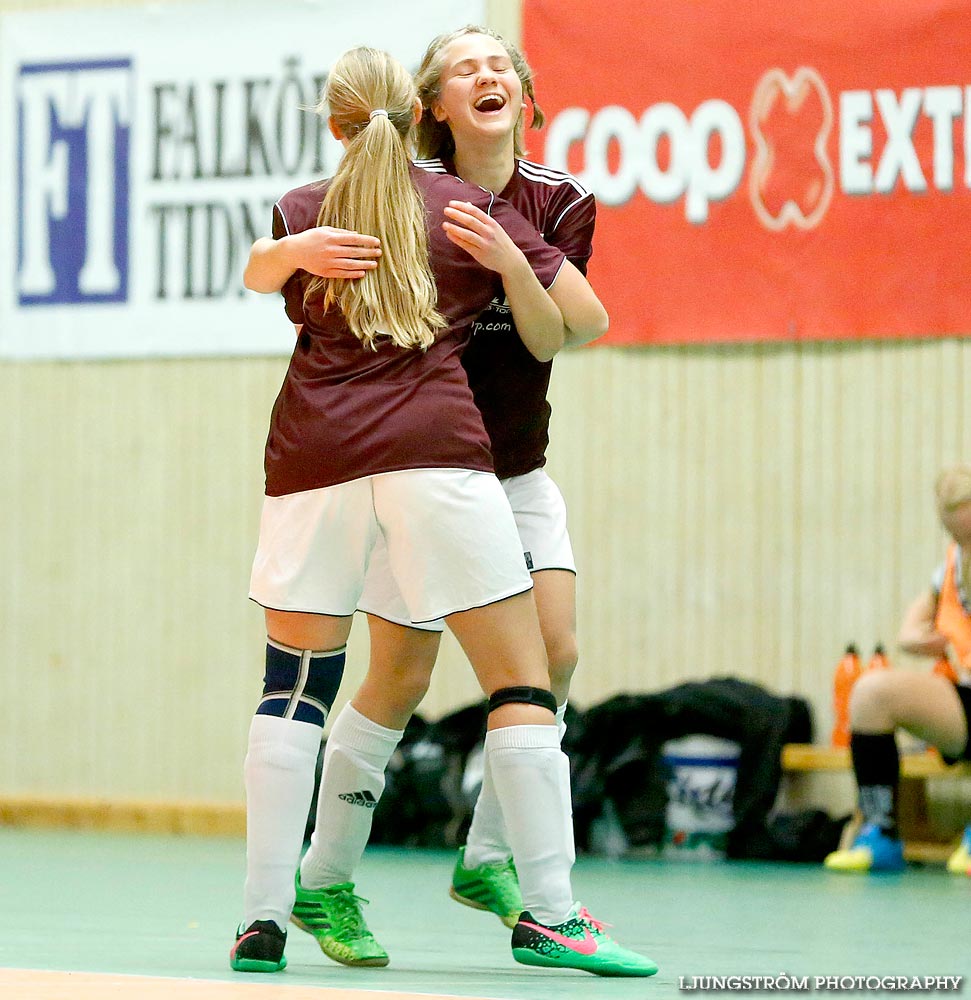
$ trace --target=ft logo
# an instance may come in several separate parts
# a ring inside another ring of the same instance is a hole
[[[132,69],[130,59],[21,66],[18,79],[18,293],[20,305],[126,301],[128,290],[128,228],[130,132],[132,113]]]

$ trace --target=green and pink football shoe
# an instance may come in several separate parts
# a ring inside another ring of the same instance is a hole
[[[549,926],[538,923],[527,910],[522,913],[512,932],[512,950],[515,960],[526,965],[554,968],[576,969],[602,976],[627,977],[645,977],[654,975],[659,967],[650,959],[621,946],[604,932],[604,924],[592,917],[586,909],[577,903],[566,920],[559,924]]]

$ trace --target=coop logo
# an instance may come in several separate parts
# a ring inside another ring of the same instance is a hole
[[[843,91],[835,103],[823,78],[812,67],[800,67],[791,75],[776,67],[763,74],[755,86],[748,113],[749,137],[737,108],[720,99],[705,100],[689,114],[670,101],[652,105],[638,118],[624,106],[607,106],[593,112],[583,108],[567,108],[552,121],[546,143],[546,163],[565,171],[577,146],[584,165],[579,178],[606,205],[624,205],[640,193],[655,204],[673,204],[683,198],[685,218],[695,226],[708,221],[712,205],[728,199],[740,189],[749,165],[747,195],[760,225],[776,231],[790,227],[810,229],[821,224],[836,191],[855,196],[885,195],[899,189],[921,195],[931,186],[946,193],[956,186],[955,145],[963,123],[964,186],[971,189],[971,86],[908,87],[899,93],[887,89]],[[922,118],[931,125],[933,165],[928,179],[913,138]],[[887,135],[881,150],[874,149],[874,134]],[[838,159],[834,164],[831,137],[836,132]],[[746,159],[749,147],[754,150],[750,165]]]
[[[815,70],[803,66],[790,78],[777,68],[765,74],[756,86],[750,112],[750,127],[756,150],[749,177],[750,200],[757,217],[764,227],[771,230],[780,230],[790,224],[807,230],[818,225],[830,203],[834,187],[834,173],[826,150],[833,124],[832,102],[824,82]]]
[[[17,286],[20,304],[27,306],[113,302],[127,300],[129,267],[128,225],[130,132],[132,115],[132,68],[130,59],[20,66],[18,81],[18,229]]]

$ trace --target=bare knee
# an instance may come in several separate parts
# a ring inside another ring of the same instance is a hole
[[[894,707],[896,702],[897,674],[882,670],[863,674],[853,686],[850,702],[851,730],[866,732],[881,732],[895,729],[898,723]]]
[[[396,693],[396,699],[403,708],[408,707],[411,713],[415,710],[427,693],[430,685],[431,671],[421,664],[414,664],[406,663],[397,666],[387,674],[387,683],[393,685]]]
[[[427,692],[437,653],[440,635],[432,632],[426,633],[370,619],[371,655],[368,671],[353,701],[355,707],[373,721],[393,729],[403,729]]]
[[[431,671],[419,669],[413,664],[408,664],[376,667],[373,663],[352,701],[354,707],[374,722],[392,729],[404,729],[428,690]]]

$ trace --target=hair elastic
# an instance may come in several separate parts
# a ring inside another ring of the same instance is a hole
[[[384,108],[372,110],[369,114],[369,121],[377,116],[383,116],[387,118],[389,117],[388,111]]]

